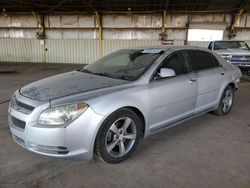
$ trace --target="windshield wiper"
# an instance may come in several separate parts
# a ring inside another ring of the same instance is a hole
[[[95,73],[83,68],[76,70],[82,72],[83,72],[96,75],[108,77],[118,79],[127,80],[131,80],[131,77],[127,76],[122,76],[114,75],[107,73],[103,72],[105,73]]]
[[[94,74],[102,76],[104,76],[117,79],[127,80],[131,80],[131,77],[127,76],[111,75],[113,74],[105,73],[94,73]]]
[[[131,81],[133,80],[133,77],[129,76],[128,76],[122,75],[124,76],[119,76],[120,79]]]
[[[107,73],[93,73],[97,75],[104,76],[114,78],[120,78],[118,76]]]

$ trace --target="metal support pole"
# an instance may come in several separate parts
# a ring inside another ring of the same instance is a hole
[[[102,26],[101,19],[97,11],[95,11],[96,21],[96,22],[98,26],[98,32],[99,46],[99,54],[101,58],[103,56],[103,52],[102,37]]]
[[[166,15],[167,11],[165,10],[163,11],[162,20],[162,33],[165,33],[166,31],[166,26],[165,28],[166,20]]]
[[[42,63],[45,63],[46,61],[46,48],[45,33],[44,17],[44,15],[39,15],[34,12],[32,12],[33,15],[37,21],[38,25],[39,25],[40,31],[38,38],[40,41],[40,43],[42,52],[41,56],[42,54]]]
[[[42,15],[40,16],[41,24],[41,30],[43,38],[42,41],[43,39],[43,43],[41,40],[41,46],[42,44],[41,48],[42,46],[42,62],[45,63],[46,63],[46,47],[45,32],[44,17],[44,15]]]

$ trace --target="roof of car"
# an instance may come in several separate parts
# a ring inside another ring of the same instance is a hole
[[[166,51],[170,49],[177,50],[188,49],[192,49],[207,50],[206,48],[194,46],[180,45],[176,46],[178,45],[174,46],[176,45],[162,45],[160,46],[154,46],[138,47],[128,48],[126,49],[131,49],[146,50],[155,50],[155,49],[159,50]]]
[[[246,42],[242,40],[217,40],[215,41],[211,41],[214,42]]]

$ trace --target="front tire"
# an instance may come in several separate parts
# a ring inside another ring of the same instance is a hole
[[[219,115],[219,116],[228,114],[231,110],[233,105],[234,99],[234,90],[229,84],[225,89],[222,95],[219,106],[218,107],[215,111],[212,111],[216,114]]]
[[[140,138],[141,128],[141,122],[136,113],[129,109],[124,108],[111,114],[104,122],[100,128],[97,135],[95,143],[95,157],[99,160],[103,162],[112,163],[118,163],[123,161],[130,157],[136,148],[138,144]]]

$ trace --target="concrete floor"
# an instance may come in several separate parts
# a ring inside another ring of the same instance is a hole
[[[250,112],[250,82],[245,82],[240,84],[240,88],[236,95],[235,103],[232,111],[228,116],[220,117],[211,114],[207,114],[186,122],[178,126],[161,133],[154,135],[147,139],[142,141],[133,156],[128,160],[120,164],[112,165],[102,163],[94,161],[72,160],[62,160],[45,157],[26,151],[13,142],[9,130],[7,120],[7,103],[0,104],[0,187],[93,187],[181,187],[220,188],[224,187],[229,188],[250,188]],[[0,67],[0,103],[10,98],[12,93],[17,89],[32,81],[46,77],[55,74],[75,69],[78,65],[41,65],[36,64],[24,65],[14,65],[2,64]],[[17,73],[7,74],[6,73],[17,70]]]

